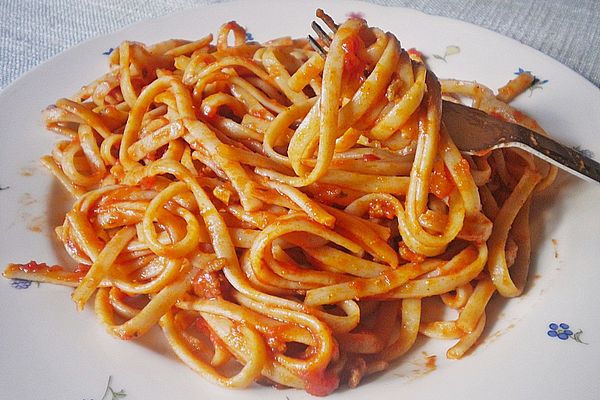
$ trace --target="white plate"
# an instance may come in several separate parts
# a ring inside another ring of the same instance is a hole
[[[246,27],[257,41],[285,35],[300,37],[308,33],[314,10],[321,5],[339,21],[352,12],[362,13],[369,23],[394,32],[406,48],[416,47],[429,56],[429,64],[440,77],[473,79],[495,88],[507,81],[521,67],[548,81],[518,99],[517,106],[537,119],[548,131],[567,144],[580,145],[600,156],[600,94],[597,88],[572,71],[539,52],[497,34],[469,24],[401,8],[387,8],[359,2],[291,2],[257,1],[220,4],[186,11],[133,25],[121,31],[89,41],[52,59],[19,79],[0,94],[0,187],[10,187],[0,192],[0,264],[33,260],[55,263],[66,262],[66,256],[54,240],[51,229],[62,222],[62,213],[71,200],[36,160],[48,152],[58,137],[45,131],[40,120],[40,110],[60,97],[68,96],[106,70],[107,58],[103,53],[126,39],[152,43],[171,37],[197,38],[216,31],[221,23],[234,19]],[[387,398],[557,398],[597,399],[600,393],[600,318],[597,285],[600,280],[600,187],[562,175],[554,188],[537,199],[533,218],[534,246],[529,288],[523,297],[509,301],[493,300],[483,342],[461,361],[446,361],[444,354],[449,342],[419,340],[417,345],[395,368],[366,381],[355,390],[343,389],[330,397],[348,399]],[[0,282],[0,397],[4,399],[102,399],[109,375],[114,392],[124,389],[128,399],[299,399],[311,397],[303,392],[255,386],[241,391],[226,390],[207,383],[177,360],[155,330],[141,340],[130,342],[115,340],[103,331],[90,309],[77,313],[66,288],[33,284],[27,289],[17,290],[4,278]],[[548,336],[550,323],[567,323],[579,341]],[[428,368],[425,360],[428,355],[437,355],[436,368]],[[460,51],[441,60],[449,45],[460,47]],[[113,398],[109,390],[105,399]]]

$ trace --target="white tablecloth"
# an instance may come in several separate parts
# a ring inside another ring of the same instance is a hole
[[[224,0],[163,0],[159,1],[135,0],[0,0],[1,33],[0,42],[0,88],[4,87],[25,72],[58,53],[86,39],[116,30],[127,25],[147,18],[160,16],[179,9],[219,2]],[[535,48],[573,69],[596,85],[600,87],[600,0],[538,0],[534,1],[516,0],[369,0],[371,2],[388,6],[400,6],[409,7],[435,15],[440,15],[470,22],[495,31]]]

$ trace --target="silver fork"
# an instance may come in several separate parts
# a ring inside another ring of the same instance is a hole
[[[600,163],[576,150],[522,126],[508,122],[502,121],[476,109],[444,100],[442,106],[442,119],[449,134],[460,151],[465,154],[476,155],[485,154],[495,149],[510,147],[520,148],[570,173],[586,180],[600,184]],[[332,39],[318,23],[313,21],[311,25],[316,34],[327,47],[331,44]],[[321,10],[317,10],[317,15],[334,33],[338,27],[330,17],[325,14]],[[328,51],[310,34],[308,38],[310,44],[324,59]]]

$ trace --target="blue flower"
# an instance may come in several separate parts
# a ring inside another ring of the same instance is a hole
[[[101,54],[105,55],[110,55],[114,50],[114,48],[110,47],[112,48],[110,48],[106,51]]]
[[[249,32],[247,30],[246,35],[246,41],[254,41],[253,35]]]
[[[10,283],[11,286],[16,289],[26,289],[30,287],[32,283],[32,281],[23,279],[12,279]]]
[[[567,340],[571,335],[572,337],[573,333],[569,328],[569,325],[565,323],[555,324],[557,323],[550,323],[549,326],[550,330],[547,331],[548,336],[553,337],[557,337],[562,340]]]
[[[534,89],[542,89],[542,85],[548,84],[549,80],[547,79],[541,79],[533,74],[530,70],[526,70],[520,67],[519,66],[518,70],[513,74],[518,76],[525,73],[529,73],[529,74],[533,75],[533,80],[529,88],[531,92],[530,91],[530,96]]]
[[[524,73],[531,73],[531,71],[525,70],[522,68],[520,66],[516,72],[514,72],[514,75],[520,75]]]

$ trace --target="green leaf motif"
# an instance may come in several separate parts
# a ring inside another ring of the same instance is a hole
[[[100,399],[101,400],[119,400],[124,398],[127,397],[127,393],[122,389],[117,392],[111,386],[112,376],[109,376],[106,386],[105,391]],[[89,400],[93,400],[95,399],[91,399]]]
[[[455,45],[450,45],[448,46],[447,46],[445,54],[447,56],[454,55],[460,53],[460,47],[459,47]]]
[[[118,392],[115,392],[111,387],[112,399],[112,400],[116,400],[121,399],[127,396],[126,392],[122,389]]]
[[[587,345],[589,343],[584,342],[581,340],[581,336],[583,333],[583,331],[581,329],[579,330],[573,334],[572,338],[577,342],[582,344],[586,344]]]
[[[442,61],[447,62],[447,57],[450,56],[454,55],[459,54],[461,50],[459,46],[453,45],[448,45],[445,50],[445,52],[443,56],[437,54],[433,54],[433,57]]]

